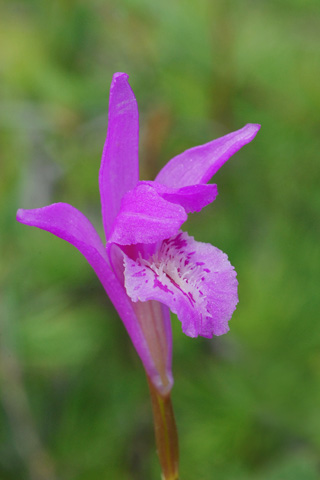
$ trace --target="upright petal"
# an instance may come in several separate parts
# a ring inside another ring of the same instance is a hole
[[[159,372],[150,352],[146,337],[135,312],[137,308],[127,295],[123,286],[110,267],[105,248],[98,234],[87,218],[79,211],[70,205],[63,203],[58,203],[46,207],[30,210],[19,209],[17,213],[17,220],[22,223],[48,231],[74,245],[85,257],[94,270],[123,322],[149,376],[157,389],[165,393],[169,391],[172,385],[171,360],[171,337],[168,331],[168,320],[166,314],[164,326],[166,330],[168,341],[168,348],[166,360],[166,371],[167,379],[164,380],[163,372]]]
[[[194,337],[199,335],[210,338],[214,335],[220,335],[229,331],[228,322],[238,302],[236,274],[226,255],[217,248],[209,244],[197,242],[186,233],[181,233],[163,242],[156,254],[147,259],[140,257],[135,260],[124,254],[124,271],[126,291],[133,301],[157,300],[168,306],[178,317],[182,324],[183,332],[189,336]]]
[[[112,224],[120,208],[121,199],[126,192],[134,187],[138,181],[139,177],[138,149],[139,135],[139,130],[138,109],[136,100],[132,90],[128,82],[128,75],[124,73],[116,73],[113,77],[110,91],[107,135],[103,150],[100,170],[99,175],[99,184],[101,200],[103,223],[106,235],[108,236]]]
[[[168,162],[159,173],[155,180],[160,183],[175,188],[202,183],[208,182],[212,177],[228,159],[242,147],[246,144],[252,141],[260,128],[259,124],[247,124],[243,128],[203,145],[192,148],[175,157]]]

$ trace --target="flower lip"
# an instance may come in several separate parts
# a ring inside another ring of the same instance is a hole
[[[236,273],[223,252],[209,244],[197,242],[185,232],[180,232],[179,234],[162,242],[155,254],[145,259],[141,254],[139,258],[133,259],[124,254],[124,274],[126,291],[133,301],[157,300],[167,305],[178,317],[182,323],[182,330],[188,335],[194,337],[199,335],[207,337],[224,333],[229,329],[228,322],[238,301]]]

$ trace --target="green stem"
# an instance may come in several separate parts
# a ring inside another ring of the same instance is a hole
[[[154,422],[155,435],[158,455],[162,471],[162,480],[179,480],[178,468],[179,458],[178,438],[177,431],[170,394],[163,396],[158,392],[149,378],[148,381],[151,397]]]

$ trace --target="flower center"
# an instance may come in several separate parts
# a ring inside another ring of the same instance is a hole
[[[210,316],[207,310],[207,300],[201,288],[206,276],[210,271],[204,267],[204,262],[194,262],[193,257],[196,251],[188,251],[189,236],[184,231],[175,236],[163,241],[158,251],[146,260],[139,255],[139,263],[144,266],[151,269],[156,276],[158,282],[165,286],[172,284],[182,292],[188,299],[192,306],[196,306],[201,309],[206,316]]]

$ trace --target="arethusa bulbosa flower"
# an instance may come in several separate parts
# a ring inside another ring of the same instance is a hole
[[[236,273],[225,253],[210,244],[198,242],[180,229],[190,212],[197,212],[215,200],[217,193],[217,185],[207,183],[224,163],[243,146],[254,138],[260,127],[256,124],[248,124],[238,130],[206,144],[189,149],[169,161],[159,173],[154,181],[140,181],[138,154],[139,128],[137,103],[128,81],[128,74],[117,73],[113,76],[110,93],[107,136],[103,150],[99,178],[103,225],[107,242],[102,241],[92,224],[79,210],[66,203],[56,203],[45,207],[29,210],[19,209],[16,216],[19,222],[46,230],[74,245],[84,256],[94,270],[123,322],[146,371],[153,393],[163,399],[167,398],[173,384],[172,371],[172,336],[169,310],[177,314],[185,334],[192,337],[220,335],[228,331],[228,322],[238,302]]]

